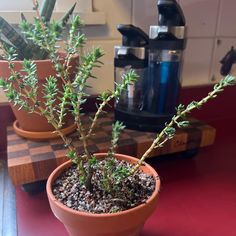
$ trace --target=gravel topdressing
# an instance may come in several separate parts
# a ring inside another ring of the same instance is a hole
[[[100,168],[96,168],[93,175],[92,179],[93,191],[89,192],[80,182],[78,172],[75,165],[72,165],[69,169],[65,170],[55,181],[52,187],[53,193],[58,200],[68,207],[75,210],[94,213],[111,213],[118,212],[129,209],[146,202],[146,201],[152,194],[155,188],[155,179],[151,176],[147,175],[140,171],[136,172],[134,175],[130,176],[118,185],[118,189],[112,194],[102,189],[102,180],[103,176]],[[131,164],[124,161],[115,160],[115,165],[118,166],[131,167]],[[103,167],[106,161],[104,160],[98,162],[99,167]]]

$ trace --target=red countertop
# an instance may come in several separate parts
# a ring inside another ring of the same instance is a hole
[[[217,129],[217,137],[214,145],[206,148],[202,148],[197,156],[191,159],[187,159],[177,155],[173,157],[152,159],[151,163],[158,171],[162,180],[162,186],[159,201],[156,210],[152,216],[146,223],[141,236],[195,236],[219,236],[223,235],[232,236],[236,236],[236,229],[235,225],[236,219],[236,155],[235,146],[236,140],[235,125],[236,117],[221,120],[217,119],[211,122]],[[53,236],[51,235],[64,236],[67,234],[62,224],[53,216],[49,207],[45,192],[31,196],[17,188],[16,193],[18,232],[18,236]]]
[[[152,216],[146,223],[141,236],[220,236],[224,235],[231,236],[236,236],[236,124],[236,87],[226,89],[225,94],[220,94],[217,99],[212,101],[201,110],[194,113],[194,117],[207,121],[207,123],[214,126],[217,130],[215,144],[209,147],[202,148],[197,156],[191,159],[187,159],[177,155],[174,157],[152,159],[151,164],[156,168],[162,179],[162,186],[160,196],[156,210]],[[45,192],[31,196],[24,192],[18,187],[16,190],[18,236],[53,236],[51,235],[64,236],[67,234],[62,224],[53,216],[49,207]],[[196,100],[205,95],[210,89],[210,87],[197,87],[185,89],[182,93],[181,99],[182,103],[186,104],[193,99]]]

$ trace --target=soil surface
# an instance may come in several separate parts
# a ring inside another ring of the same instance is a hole
[[[93,190],[91,192],[86,189],[79,179],[79,174],[75,165],[64,171],[55,181],[52,189],[56,198],[66,206],[75,210],[96,213],[113,213],[129,209],[146,202],[146,201],[152,194],[155,188],[155,178],[140,171],[138,171],[134,174],[121,181],[114,182],[112,178],[113,190],[111,191],[104,190],[104,176],[102,170],[106,164],[105,160],[99,161],[93,174],[92,181]],[[132,165],[124,161],[115,160],[115,168],[120,167],[131,168]]]

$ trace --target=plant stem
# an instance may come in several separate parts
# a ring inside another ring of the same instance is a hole
[[[92,133],[98,118],[98,117],[103,110],[104,107],[114,98],[118,98],[127,87],[135,82],[137,82],[136,81],[138,77],[133,70],[130,70],[128,73],[123,75],[121,84],[116,84],[116,87],[114,91],[113,92],[112,90],[110,95],[107,93],[106,92],[100,95],[102,102],[99,106],[97,112],[96,112],[89,130],[87,136],[88,137],[90,137]]]
[[[92,179],[94,171],[93,170],[90,165],[88,168],[88,172],[86,177],[85,184],[86,189],[90,191],[90,192],[94,192],[93,191]]]
[[[82,140],[83,147],[86,155],[87,156],[87,160],[91,158],[91,156],[89,152],[87,146],[88,148],[88,143],[87,143],[88,141],[84,131],[84,129],[81,119],[81,115],[80,108],[81,110],[80,106],[81,106],[80,102],[82,98],[82,94],[79,94],[78,99],[77,98],[78,103],[76,108],[78,112],[77,116],[75,120],[76,125],[77,127],[77,131],[79,132],[81,140]]]
[[[35,8],[36,17],[41,20],[39,21],[42,23],[40,23],[43,29],[45,29],[45,26],[40,15],[38,8],[39,7],[38,2],[37,0],[32,0],[33,4]]]
[[[131,170],[129,174],[129,176],[133,174],[138,170],[145,160],[155,148],[161,147],[166,141],[174,137],[172,136],[166,136],[168,129],[176,124],[178,124],[178,120],[183,117],[194,109],[200,107],[211,99],[216,97],[217,93],[223,91],[226,86],[234,85],[232,84],[234,83],[227,83],[227,78],[230,79],[236,79],[231,76],[227,76],[227,77],[217,84],[215,86],[213,91],[209,92],[207,96],[197,102],[191,103],[183,110],[174,116],[168,124],[167,123],[165,127],[159,134],[158,133],[156,138],[148,149],[143,155],[138,162]]]
[[[77,131],[78,131],[81,137],[82,142],[84,150],[85,153],[87,157],[86,159],[90,159],[91,155],[89,152],[87,147],[88,147],[87,139],[84,133],[84,128],[83,130],[82,123],[80,117],[78,117],[78,121],[76,123],[77,127]]]
[[[111,94],[109,97],[100,104],[96,112],[92,121],[92,123],[86,136],[87,138],[91,136],[92,133],[97,122],[97,120],[99,116],[103,110],[103,109],[108,103],[110,101],[114,98],[114,94]]]

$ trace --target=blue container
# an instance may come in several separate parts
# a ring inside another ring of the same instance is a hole
[[[175,112],[175,108],[178,102],[179,93],[181,81],[182,55],[182,51],[175,51],[171,53],[171,51],[165,51],[160,52],[160,51],[153,52],[155,53],[150,52],[149,63],[149,76],[147,82],[148,87],[146,97],[147,97],[146,102],[146,111],[156,115],[165,116],[172,116]]]

